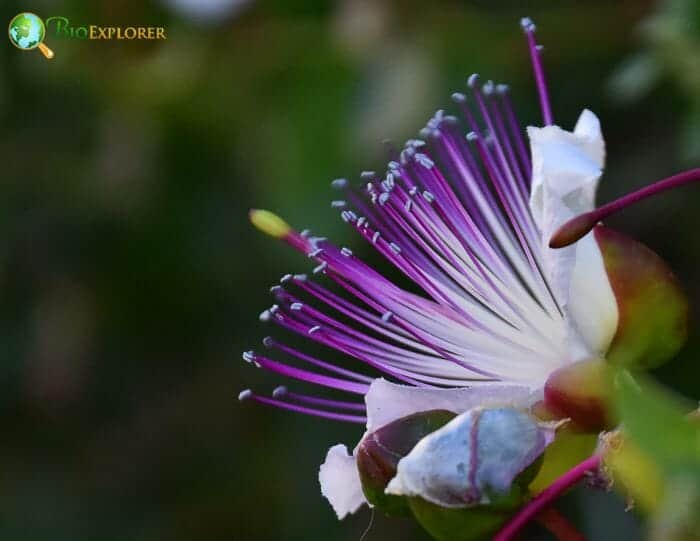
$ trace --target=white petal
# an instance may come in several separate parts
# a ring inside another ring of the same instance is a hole
[[[366,501],[362,489],[355,457],[349,454],[346,445],[338,444],[329,449],[325,461],[320,467],[319,478],[322,494],[328,499],[339,519],[343,519],[347,514],[355,513]]]
[[[541,397],[528,386],[496,383],[484,384],[469,388],[440,389],[412,387],[391,383],[383,379],[375,379],[365,397],[367,408],[367,430],[372,431],[395,420],[417,412],[441,409],[461,413],[478,406],[502,406],[527,407]]]
[[[602,171],[604,152],[604,145],[597,120],[592,112],[584,111],[580,118],[575,132],[568,132],[557,126],[547,126],[542,128],[528,127],[528,134],[530,138],[533,164],[531,197],[530,204],[533,216],[541,232],[548,276],[560,301],[567,302],[568,284],[575,256],[575,248],[571,247],[553,251],[547,247],[549,239],[556,229],[570,218],[594,208],[596,190]]]
[[[606,272],[602,255],[594,236],[590,233],[575,245],[576,251],[575,264],[571,275],[568,311],[571,325],[578,335],[586,351],[578,355],[572,351],[572,362],[587,354],[604,357],[616,333],[619,319],[619,312],[617,302]]]
[[[578,137],[582,149],[592,161],[593,160],[602,170],[605,162],[605,144],[603,138],[599,119],[594,113],[586,108],[580,115],[575,127],[574,134]]]
[[[558,227],[570,219],[595,207],[595,196],[605,159],[605,147],[598,119],[592,112],[584,109],[572,133],[555,126],[540,128],[528,127],[533,163],[533,173],[530,206],[542,236],[545,269],[548,279],[570,324],[568,338],[570,362],[602,354],[606,351],[616,331],[618,320],[617,304],[604,267],[600,251],[592,233],[571,247],[554,250],[548,247],[549,240]]]
[[[460,415],[441,428],[422,439],[409,454],[399,461],[396,474],[385,490],[389,494],[409,496],[417,496],[443,507],[456,508],[489,503],[489,493],[505,494],[510,491],[514,479],[536,460],[553,439],[554,429],[548,426],[542,426],[527,414],[513,409],[486,409],[476,408]]]

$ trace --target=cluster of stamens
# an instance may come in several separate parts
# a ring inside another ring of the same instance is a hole
[[[334,285],[331,290],[305,274],[287,274],[271,290],[276,303],[260,315],[261,319],[365,365],[360,372],[329,362],[270,337],[262,341],[266,349],[294,359],[294,366],[251,351],[242,357],[258,367],[292,379],[355,396],[355,402],[276,390],[270,398],[245,390],[239,397],[320,417],[364,423],[362,398],[375,376],[418,387],[465,387],[504,381],[540,384],[566,357],[566,323],[561,304],[544,273],[543,255],[549,243],[537,228],[529,204],[532,163],[506,84],[480,83],[476,73],[468,78],[466,92],[451,95],[462,119],[439,110],[420,132],[421,139],[409,139],[401,150],[389,149],[390,159],[384,175],[371,171],[361,172],[359,184],[336,178],[330,185],[342,195],[330,203],[342,219],[422,293],[416,294],[388,279],[358,258],[351,249],[334,245],[324,237],[312,236],[308,230],[297,232],[279,218],[265,211],[251,211],[253,224],[313,259],[312,274]],[[648,195],[700,178],[700,169],[670,178],[640,195],[635,194],[572,221],[552,241],[552,246],[564,246],[590,230],[605,212],[611,213]],[[527,38],[545,126],[553,122],[541,58],[542,48],[536,43],[534,23],[527,18],[521,22]]]

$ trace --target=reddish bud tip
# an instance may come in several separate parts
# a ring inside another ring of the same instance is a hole
[[[541,421],[550,422],[559,421],[566,417],[559,412],[553,411],[546,405],[544,400],[540,400],[534,404],[530,407],[530,413],[535,417]]]
[[[593,229],[598,221],[597,217],[594,213],[591,212],[580,215],[568,221],[557,230],[551,238],[549,242],[549,247],[555,249],[562,248],[570,245],[581,239]]]
[[[595,432],[602,430],[610,426],[611,422],[607,402],[610,389],[610,380],[609,369],[604,361],[596,360],[575,363],[564,367],[552,373],[545,384],[544,395],[544,403],[548,411],[570,419],[579,430]]]

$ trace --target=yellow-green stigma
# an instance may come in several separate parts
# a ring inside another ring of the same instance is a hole
[[[292,229],[284,220],[275,214],[267,210],[251,209],[249,212],[249,218],[252,224],[260,231],[274,238],[283,239],[288,236]]]

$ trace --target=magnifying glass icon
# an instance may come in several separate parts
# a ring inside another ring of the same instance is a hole
[[[47,46],[43,42],[46,31],[44,23],[42,19],[33,13],[25,12],[17,15],[11,20],[8,29],[9,38],[13,45],[22,50],[32,50],[38,48],[43,55],[48,59],[54,58],[54,52]]]

